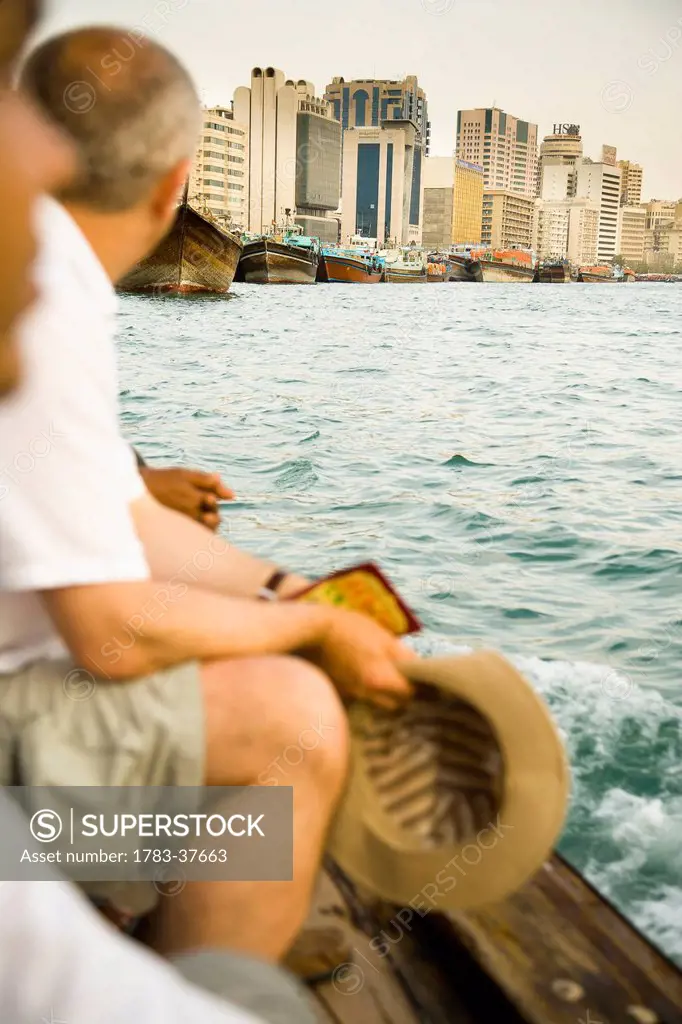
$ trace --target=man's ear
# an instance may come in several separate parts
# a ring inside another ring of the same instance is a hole
[[[191,171],[192,161],[188,159],[178,164],[161,179],[154,191],[152,198],[152,211],[156,219],[165,224],[172,222],[178,202],[184,189],[186,181]]]

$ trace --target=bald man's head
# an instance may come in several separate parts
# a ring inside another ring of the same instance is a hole
[[[99,27],[71,31],[46,42],[29,57],[22,74],[22,85],[75,142],[82,168],[76,180],[59,198],[104,212],[126,211],[144,200],[163,177],[194,154],[201,124],[200,101],[188,72],[167,50],[138,33],[113,28]]]

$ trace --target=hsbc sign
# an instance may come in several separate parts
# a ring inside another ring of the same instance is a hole
[[[580,126],[576,124],[563,124],[555,123],[553,127],[553,135],[559,135],[580,136]]]

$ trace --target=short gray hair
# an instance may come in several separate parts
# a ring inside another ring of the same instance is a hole
[[[198,93],[187,71],[168,50],[136,31],[98,27],[71,31],[47,41],[29,56],[22,75],[22,85],[52,120],[58,123],[76,143],[81,167],[77,178],[59,197],[103,211],[116,212],[131,208],[141,201],[164,175],[195,153],[201,126],[201,107]]]

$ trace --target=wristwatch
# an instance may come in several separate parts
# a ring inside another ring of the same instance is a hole
[[[265,584],[258,592],[258,599],[263,600],[274,601],[279,600],[277,590],[288,574],[287,572],[277,568],[268,579]]]

